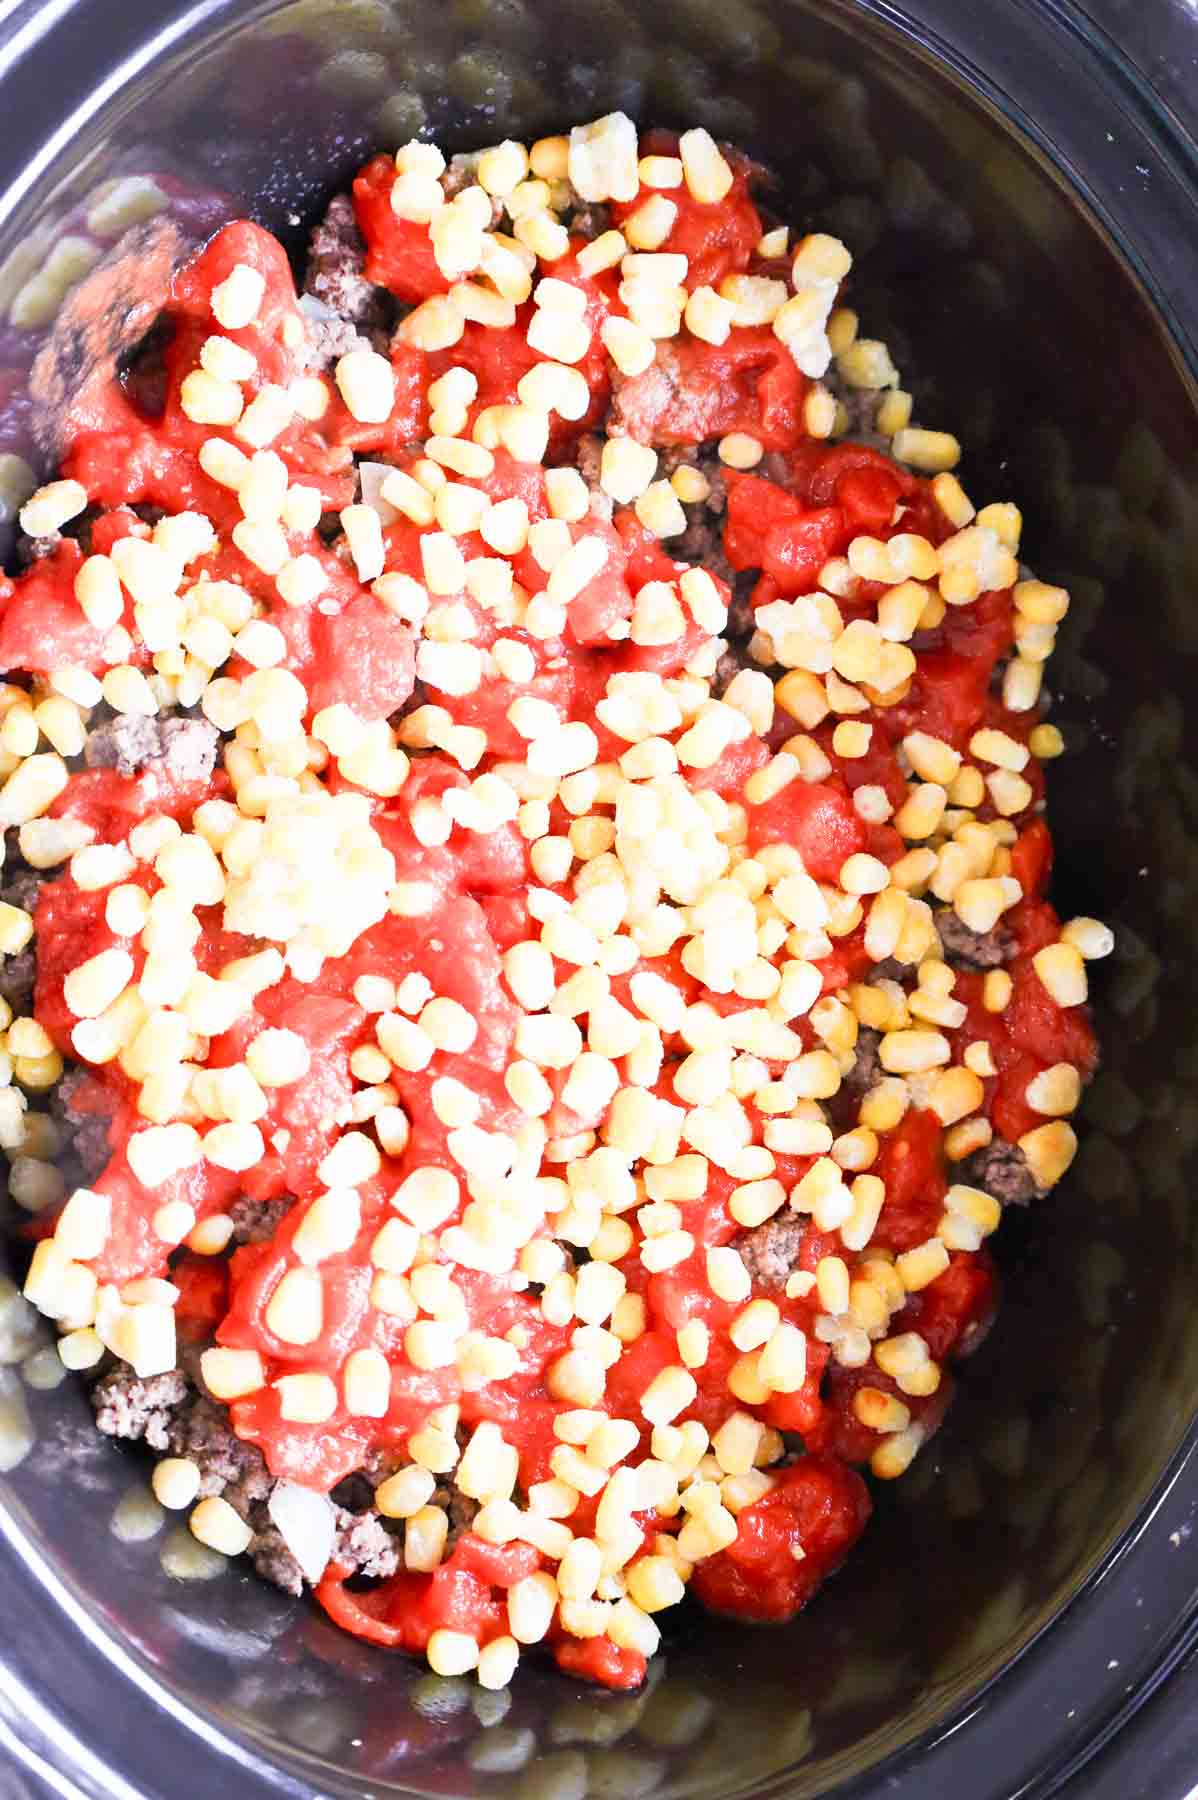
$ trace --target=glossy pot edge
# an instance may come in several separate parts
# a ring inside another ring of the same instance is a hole
[[[1150,92],[1131,66],[1118,57],[1119,87],[1102,87],[1112,68],[1101,71],[1098,59],[1110,49],[1081,14],[1053,6],[1052,13],[1090,63],[1090,79],[1108,103],[1117,97],[1123,144],[1110,137],[1109,172],[1089,166],[1084,181],[1077,173],[1086,149],[1076,121],[1067,141],[1051,142],[1005,89],[1003,64],[975,17],[964,16],[958,39],[951,47],[925,33],[924,42],[1068,174],[1170,320],[1178,353],[1192,375],[1198,360],[1195,342],[1176,315],[1174,304],[1198,274],[1198,253],[1188,238],[1155,222],[1135,254],[1128,252],[1127,235],[1144,223],[1131,198],[1098,199],[1106,173],[1114,174],[1116,162],[1142,153],[1151,160],[1140,165],[1177,190],[1171,210],[1193,217],[1194,146],[1178,123],[1152,107]],[[1161,1476],[1149,1505],[1102,1554],[1065,1614],[1047,1622],[1007,1671],[966,1710],[918,1748],[902,1753],[892,1767],[897,1775],[933,1744],[950,1751],[984,1726],[998,1686],[1017,1680],[1030,1692],[1069,1638],[1076,1654],[1088,1633],[1102,1632],[1104,1615],[1118,1603],[1116,1587],[1133,1577],[1129,1559],[1153,1554],[1159,1563],[1162,1589],[1171,1586],[1164,1547],[1188,1532],[1191,1504],[1184,1491],[1192,1480],[1198,1436],[1192,1428],[1169,1469]],[[20,207],[68,139],[81,132],[112,95],[226,10],[219,0],[210,0],[178,18],[167,16],[149,43],[123,51],[122,42],[136,43],[137,31],[107,37],[110,65],[105,80],[80,101],[67,122],[42,138],[7,204]],[[1045,1767],[1029,1792],[1052,1793],[1105,1741],[1193,1646],[1193,1608],[1187,1597],[1167,1624],[1168,1600],[1162,1591],[1157,1646],[1167,1646],[1164,1659],[1120,1700],[1118,1681],[1107,1684],[1105,1717],[1096,1696],[1087,1715],[1101,1735],[1097,1742],[1076,1729],[1051,1769]],[[2,42],[5,55],[38,59],[52,52],[50,40],[55,29],[103,10],[91,0],[63,0],[57,7],[21,7],[8,19],[16,32]],[[876,0],[863,0],[862,10],[906,36],[911,24],[898,10]],[[32,1712],[26,1716],[31,1738],[42,1728]],[[216,1740],[197,1722],[187,1721],[216,1749]],[[1040,85],[1048,83],[1052,59],[1047,57]],[[106,1772],[108,1786],[93,1791],[113,1793],[113,1777]],[[245,1754],[222,1740],[226,1754]],[[1093,1672],[1083,1678],[1090,1694]]]

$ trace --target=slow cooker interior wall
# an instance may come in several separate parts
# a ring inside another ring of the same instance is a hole
[[[1198,873],[1198,794],[1185,706],[1198,649],[1188,591],[1198,567],[1192,406],[1159,325],[1120,260],[1050,172],[954,82],[842,6],[664,0],[650,10],[603,1],[457,0],[450,6],[297,0],[292,5],[226,6],[206,43],[188,42],[115,101],[54,171],[58,198],[40,217],[67,217],[78,195],[116,171],[175,175],[182,185],[171,211],[185,230],[246,208],[299,248],[304,226],[368,148],[427,124],[460,146],[555,127],[619,103],[648,121],[703,122],[745,143],[781,172],[789,217],[843,233],[858,255],[851,296],[868,334],[887,338],[916,393],[920,421],[957,430],[967,443],[966,485],[977,499],[1016,498],[1038,573],[1071,586],[1075,603],[1053,671],[1069,750],[1051,780],[1062,909],[1099,913],[1119,928],[1119,950],[1096,980],[1106,1048],[1080,1164],[1053,1203],[1006,1226],[1007,1303],[943,1435],[904,1482],[879,1496],[878,1515],[857,1557],[796,1625],[770,1636],[690,1617],[670,1643],[664,1676],[641,1716],[642,1735],[680,1793],[754,1790],[802,1756],[801,1793],[868,1765],[966,1698],[1063,1603],[1133,1515],[1190,1419],[1198,1361],[1187,1179],[1198,1063],[1190,942]],[[160,1571],[162,1541],[124,1545],[98,1528],[137,1476],[133,1462],[94,1436],[82,1396],[71,1382],[50,1395],[27,1394],[36,1441],[3,1487],[37,1541],[103,1620],[182,1695],[213,1705],[228,1721],[379,1782],[471,1786],[469,1711],[431,1720],[417,1672],[337,1637],[307,1610],[234,1575],[182,1590]],[[621,1704],[530,1676],[512,1714],[540,1731],[543,1748],[614,1735]],[[734,1690],[734,1715],[709,1705]]]

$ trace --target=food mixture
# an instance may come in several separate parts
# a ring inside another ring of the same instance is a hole
[[[792,1617],[852,1548],[871,1510],[864,1476],[897,1478],[933,1434],[997,1304],[988,1240],[1007,1206],[1042,1197],[1075,1155],[1070,1117],[1096,1061],[1085,964],[1112,948],[1105,926],[1053,912],[1042,763],[1060,752],[1041,681],[1069,597],[1020,566],[1018,508],[974,505],[956,479],[957,440],[918,425],[885,345],[858,335],[844,244],[779,222],[766,172],[701,129],[644,135],[617,113],[564,135],[451,158],[421,141],[370,161],[316,229],[300,296],[281,244],[253,223],[230,224],[176,278],[160,327],[78,425],[61,470],[22,510],[24,568],[0,586],[3,1058],[0,1135],[33,1252],[25,1293],[59,1327],[62,1362],[91,1374],[98,1427],[155,1452],[154,1491],[207,1546],[238,1555],[357,1635],[502,1688],[526,1647],[544,1644],[570,1674],[634,1687],[683,1595],[752,1620]]]

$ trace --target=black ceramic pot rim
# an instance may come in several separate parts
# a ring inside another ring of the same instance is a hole
[[[1198,392],[1198,150],[1183,121],[1161,104],[1140,70],[1087,14],[1064,0],[1014,0],[1024,25],[1015,45],[999,37],[988,8],[961,6],[959,0],[914,0],[904,9],[885,0],[826,0],[830,12],[866,18],[926,61],[939,63],[1028,142],[1064,188],[1086,207],[1154,303],[1170,333],[1180,378]],[[840,1791],[861,1796],[911,1781],[910,1791],[978,1792],[979,1770],[1011,1767],[1010,1795],[1051,1796],[1082,1769],[1089,1800],[1129,1792],[1117,1744],[1105,1759],[1096,1758],[1198,1644],[1198,1604],[1179,1557],[1198,1507],[1198,1426],[1192,1422],[1155,1482],[1099,1551],[1073,1598],[965,1708],[923,1739]],[[42,1556],[17,1517],[0,1511],[8,1631],[0,1703],[0,1749],[45,1792],[133,1800],[162,1792],[155,1772],[185,1756],[190,1794],[216,1793],[232,1782],[239,1797],[336,1792],[340,1780],[317,1758],[289,1751],[286,1771],[250,1736],[239,1740],[166,1693],[150,1665],[104,1630]],[[69,144],[85,138],[93,121],[120,91],[133,91],[170,54],[219,30],[233,0],[205,0],[181,13],[167,0],[114,9],[108,0],[25,0],[0,22],[0,57],[12,72],[8,142],[23,146],[23,166],[0,200],[0,227],[23,214]],[[42,1698],[57,1662],[44,1653],[64,1617],[110,1707],[113,1677],[124,1687],[118,1707],[139,1706],[139,1743],[122,1771],[111,1770]],[[1056,116],[1056,73],[1067,61],[1077,102],[1050,135],[1036,120]],[[1155,1800],[1174,1800],[1191,1786],[1180,1776],[1151,1788]],[[778,1776],[770,1791],[785,1792],[794,1774]],[[1153,212],[1137,203],[1150,183]]]

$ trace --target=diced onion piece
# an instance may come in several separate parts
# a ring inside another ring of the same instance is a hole
[[[312,1585],[319,1581],[332,1555],[335,1539],[335,1522],[333,1508],[327,1496],[296,1483],[280,1480],[274,1485],[267,1504],[268,1513],[305,1577]]]

